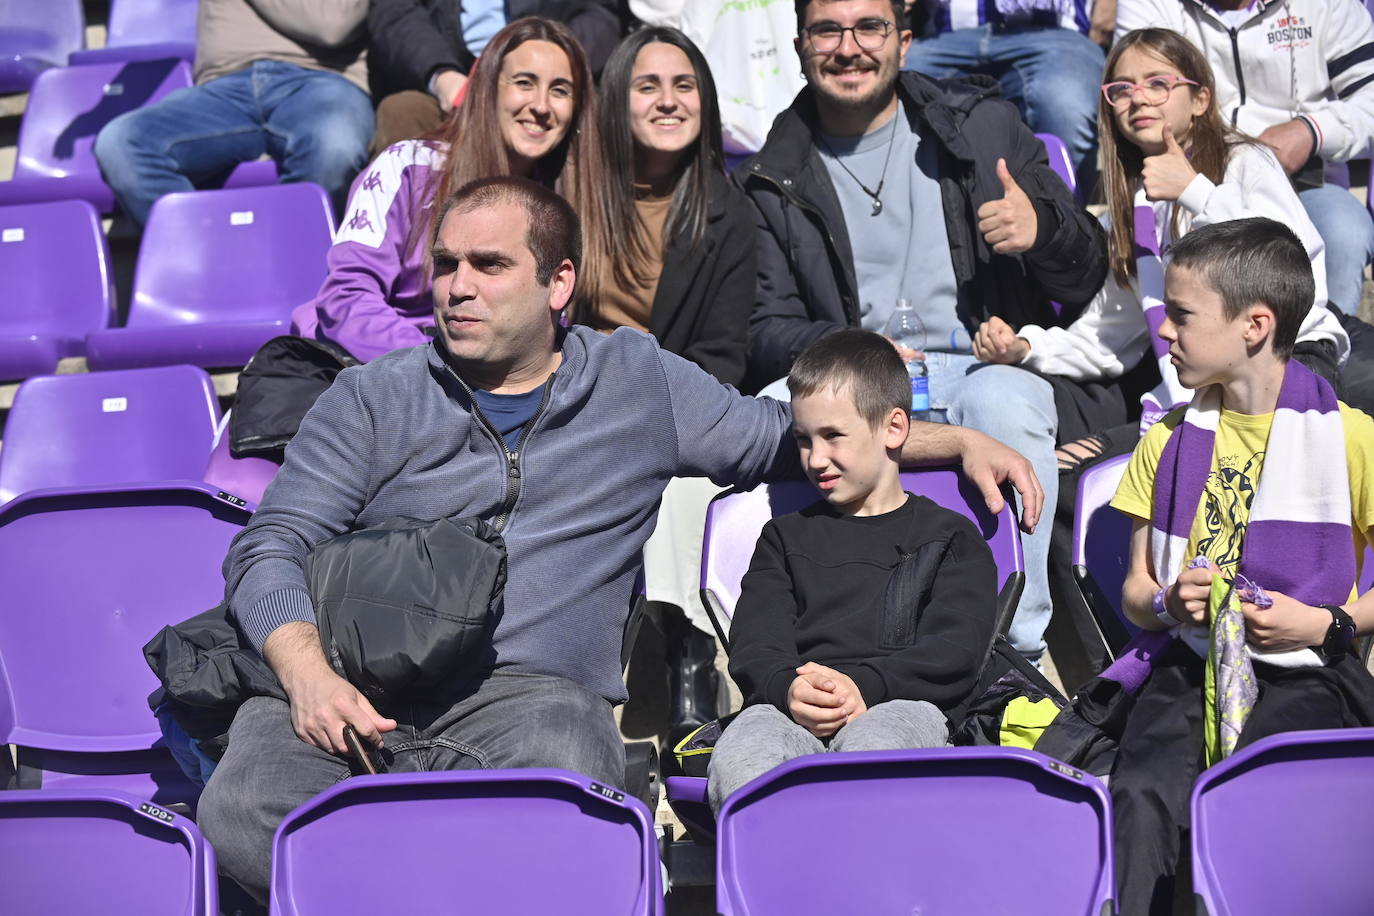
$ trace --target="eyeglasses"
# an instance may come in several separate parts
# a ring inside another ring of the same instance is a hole
[[[833,22],[822,22],[801,30],[808,36],[812,46],[817,52],[826,53],[832,52],[840,46],[845,32],[851,32],[857,45],[862,49],[871,51],[880,49],[884,44],[894,25],[891,21],[874,18],[862,20],[852,27],[843,27]]]
[[[1169,75],[1158,75],[1139,83],[1134,83],[1127,81],[1117,81],[1104,84],[1101,88],[1104,98],[1112,107],[1123,107],[1129,104],[1138,89],[1142,97],[1146,104],[1155,105],[1163,104],[1169,97],[1173,89],[1180,84],[1198,86],[1197,82],[1179,76]]]

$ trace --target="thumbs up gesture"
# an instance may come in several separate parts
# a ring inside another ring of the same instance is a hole
[[[1185,152],[1176,139],[1169,124],[1165,121],[1163,128],[1164,152],[1157,155],[1149,156],[1143,160],[1142,179],[1147,197],[1153,201],[1177,201],[1197,173],[1191,165]]]
[[[1038,230],[1037,219],[1034,208],[1029,198],[1013,178],[1007,168],[1005,159],[999,159],[996,168],[997,174],[1003,186],[1004,194],[1002,198],[984,203],[977,211],[978,228],[987,243],[999,254],[1013,254],[1027,251],[1034,245]]]

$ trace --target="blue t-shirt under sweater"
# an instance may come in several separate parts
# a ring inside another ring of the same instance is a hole
[[[498,394],[478,389],[473,389],[473,396],[480,410],[502,436],[508,451],[515,452],[525,426],[538,410],[548,382],[528,392],[517,394]]]

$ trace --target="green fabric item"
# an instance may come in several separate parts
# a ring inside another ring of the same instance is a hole
[[[1208,611],[1212,626],[1204,684],[1206,765],[1210,767],[1233,753],[1245,724],[1258,698],[1258,687],[1252,663],[1246,648],[1245,622],[1234,583],[1216,575],[1211,582],[1208,603]]]
[[[1060,708],[1049,697],[1033,701],[1026,697],[1014,697],[1005,707],[999,732],[999,745],[1006,747],[1017,747],[1032,749],[1042,733],[1059,714]]]

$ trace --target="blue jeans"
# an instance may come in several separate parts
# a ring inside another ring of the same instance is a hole
[[[1096,113],[1105,62],[1103,50],[1077,31],[1054,27],[1030,27],[999,30],[989,25],[959,29],[912,42],[903,67],[940,79],[975,73],[988,75],[999,80],[1004,97],[1016,105],[1034,132],[1056,134],[1066,145],[1078,177],[1078,185],[1084,198],[1091,194],[1096,180]]]
[[[153,203],[162,195],[220,183],[238,164],[267,154],[276,162],[282,182],[310,181],[323,186],[340,205],[352,179],[364,164],[375,119],[369,95],[335,73],[305,69],[288,63],[264,60],[231,74],[168,95],[157,104],[126,113],[112,120],[98,135],[94,150],[103,174],[124,211],[141,227]]]
[[[1350,191],[1337,185],[1329,184],[1299,192],[1299,199],[1323,240],[1329,300],[1347,314],[1358,314],[1362,295],[1365,268],[1374,258],[1374,223],[1368,211]]]
[[[1048,567],[1052,512],[1057,500],[1059,476],[1055,448],[1058,419],[1052,386],[1039,376],[1017,367],[981,363],[969,354],[927,352],[932,422],[943,422],[975,429],[1016,450],[1029,460],[1043,490],[1047,511],[1033,535],[1021,534],[1027,582],[1009,632],[1009,642],[1028,659],[1036,662],[1045,649],[1044,634],[1051,616]],[[791,400],[784,379],[771,383],[758,394],[781,400]]]
[[[557,767],[577,771],[605,785],[624,786],[625,750],[607,700],[566,679],[549,676],[496,673],[476,685],[475,691],[450,704],[387,711],[398,720],[398,727],[384,736],[386,768],[390,773],[487,768]],[[271,873],[271,843],[276,828],[289,812],[324,790],[354,774],[348,762],[300,740],[293,731],[289,705],[275,698],[255,697],[241,706],[230,729],[228,748],[200,798],[197,824],[216,850],[220,872],[266,903]]]

